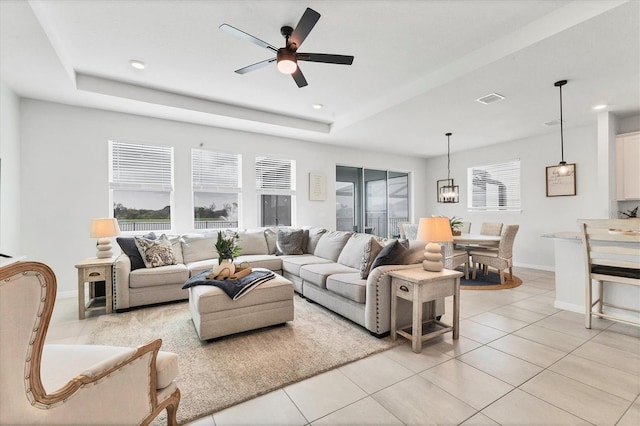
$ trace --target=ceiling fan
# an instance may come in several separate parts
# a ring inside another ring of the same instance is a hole
[[[280,72],[291,75],[299,88],[309,85],[304,76],[297,63],[299,61],[304,61],[348,65],[352,65],[354,56],[314,53],[300,53],[297,51],[318,21],[321,15],[317,12],[307,7],[295,29],[289,26],[282,26],[280,32],[285,38],[286,42],[284,48],[278,48],[234,27],[227,24],[222,24],[219,28],[226,32],[251,42],[259,46],[275,52],[277,56],[236,70],[235,72],[239,74],[244,74],[264,67],[277,60],[277,67]]]

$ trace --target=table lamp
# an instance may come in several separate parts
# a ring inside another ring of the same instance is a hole
[[[429,242],[425,247],[425,259],[423,262],[423,268],[428,271],[437,272],[443,270],[443,258],[439,242],[452,242],[453,240],[449,219],[446,217],[428,217],[424,218],[420,218],[419,222],[417,240]]]
[[[113,256],[112,247],[110,237],[116,236],[120,234],[120,229],[116,218],[99,218],[97,219],[93,219],[91,225],[91,231],[90,236],[93,238],[98,238],[97,245],[97,252],[96,257],[101,258],[109,258]]]

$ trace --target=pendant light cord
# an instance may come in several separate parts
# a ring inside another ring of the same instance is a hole
[[[561,161],[564,162],[564,153],[563,132],[563,118],[562,97],[562,85],[559,86],[560,92],[560,117],[561,137]]]
[[[447,165],[448,171],[447,180],[450,180],[450,139],[451,133],[447,133],[446,135],[448,140],[448,161]]]

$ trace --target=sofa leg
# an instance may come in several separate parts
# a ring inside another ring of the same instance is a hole
[[[384,333],[376,333],[372,331],[369,331],[370,334],[375,337],[379,339],[384,338],[390,335],[390,331],[388,331]]]

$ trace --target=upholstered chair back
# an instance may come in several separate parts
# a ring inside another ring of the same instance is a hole
[[[508,225],[502,235],[498,250],[499,252],[498,257],[504,259],[512,259],[512,254],[514,242],[517,233],[519,229],[519,225]]]
[[[502,232],[503,224],[501,223],[482,223],[481,227],[480,234],[485,235],[496,236],[500,236]]]
[[[32,408],[33,398],[32,391],[43,388],[39,372],[43,344],[55,298],[55,286],[48,286],[47,283],[56,281],[49,267],[34,263],[30,271],[18,270],[18,264],[8,266],[0,278],[0,398],[3,407],[0,411],[0,424],[10,424],[14,422],[28,421],[31,416],[23,416]],[[11,412],[6,411],[10,408]]]

